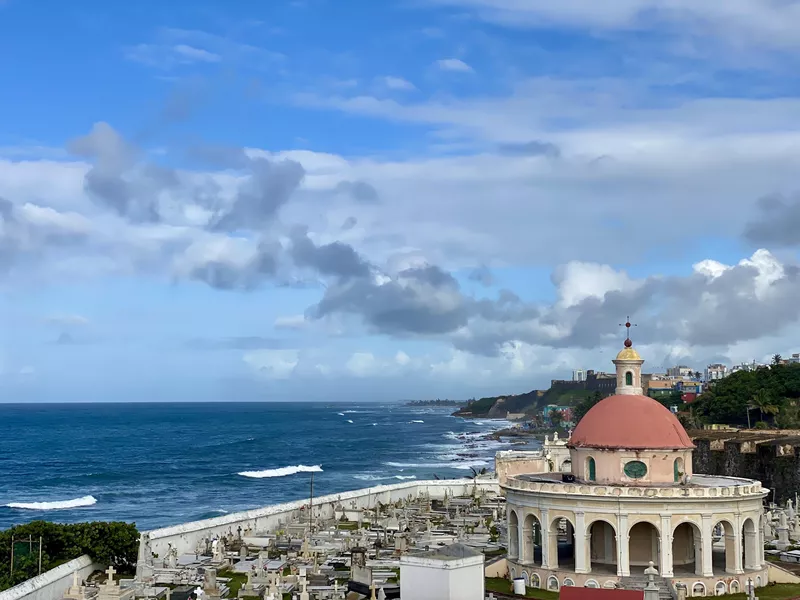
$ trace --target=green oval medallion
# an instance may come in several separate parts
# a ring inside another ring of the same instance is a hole
[[[624,473],[630,478],[634,479],[638,479],[644,477],[647,473],[647,468],[646,464],[640,461],[631,461],[626,463],[624,467]]]

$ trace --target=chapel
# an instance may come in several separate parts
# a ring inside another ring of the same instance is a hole
[[[665,587],[682,582],[690,597],[743,592],[749,580],[757,587],[768,583],[761,524],[763,499],[768,493],[757,480],[692,473],[693,442],[676,416],[666,407],[642,393],[642,359],[628,335],[615,359],[616,393],[594,405],[578,423],[566,444],[570,454],[567,472],[510,474],[502,484],[507,500],[509,576],[524,578],[529,586],[557,590],[564,586],[605,587],[636,587],[651,560],[658,570],[660,584]]]

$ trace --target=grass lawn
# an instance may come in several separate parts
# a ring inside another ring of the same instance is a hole
[[[502,578],[485,578],[485,588],[486,592],[500,592],[506,594],[512,594],[512,585],[510,580]],[[558,593],[528,587],[525,597],[530,598],[534,598],[542,600],[558,600]]]
[[[770,585],[756,589],[756,596],[761,600],[790,600],[800,598],[800,584],[777,584]],[[739,593],[720,596],[727,599],[747,599],[747,593]]]
[[[236,598],[239,590],[247,581],[247,575],[244,573],[239,573],[229,570],[223,570],[218,573],[218,577],[231,579],[228,583],[230,589],[229,598]]]

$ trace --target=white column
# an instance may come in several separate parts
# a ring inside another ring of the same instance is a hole
[[[628,518],[628,514],[620,514],[618,521],[617,548],[618,557],[617,562],[618,567],[617,576],[626,577],[630,575],[629,554],[629,539]]]
[[[712,530],[713,525],[711,515],[703,515],[701,533],[702,543],[702,573],[703,577],[713,577],[712,552],[712,545],[713,541]]]
[[[734,528],[735,526],[734,535],[734,574],[742,574],[744,571],[742,565],[742,556],[743,552],[742,539],[742,532],[741,515],[737,514],[734,520]]]
[[[575,563],[575,573],[588,573],[590,570],[587,563],[588,535],[585,524],[585,513],[581,511],[575,513],[575,529],[574,533]]]
[[[745,570],[757,570],[760,566],[760,558],[758,552],[758,547],[759,537],[758,530],[754,530],[756,531],[744,532],[744,548],[745,562],[744,566]]]
[[[669,514],[661,514],[660,555],[660,560],[661,564],[659,569],[661,577],[673,577],[672,529],[671,524],[671,518]]]
[[[542,567],[545,569],[554,568],[550,566],[550,548],[551,544],[550,533],[550,524],[549,509],[542,509],[541,514],[541,518],[542,532],[541,536],[542,556]],[[543,579],[542,586],[546,585],[546,579]]]
[[[525,538],[526,534],[524,525],[525,521],[525,517],[523,515],[523,520],[518,523],[518,561],[522,563],[528,560],[526,555]]]

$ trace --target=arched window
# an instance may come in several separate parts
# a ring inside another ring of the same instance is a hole
[[[628,371],[625,375],[625,385],[630,386],[634,385],[633,384],[633,376],[632,372]]]
[[[679,482],[683,474],[683,461],[680,457],[674,460],[674,481]]]
[[[588,477],[589,481],[596,481],[596,469],[595,460],[590,456],[587,461],[587,465]]]

